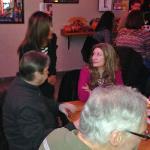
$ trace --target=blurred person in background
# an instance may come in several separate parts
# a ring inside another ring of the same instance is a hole
[[[131,12],[130,12],[127,18],[126,24],[124,28],[120,29],[115,40],[116,47],[117,46],[124,46],[134,48],[132,49],[139,53],[143,58],[145,64],[147,63],[145,62],[150,62],[150,32],[144,29],[143,28],[144,22],[144,18],[143,13],[139,10],[135,10]]]
[[[118,25],[117,30],[118,32],[121,28],[125,27],[126,22],[127,18],[127,17],[131,11],[132,12],[134,10],[140,10],[141,8],[141,1],[139,0],[130,0],[129,3],[129,11],[124,14],[120,19]]]
[[[85,41],[82,49],[81,52],[83,59],[86,63],[89,63],[89,59],[91,54],[93,45],[97,44],[98,43],[107,43],[112,44],[113,40],[113,33],[114,17],[114,13],[111,11],[107,11],[105,12],[104,12],[99,20],[97,25],[94,31],[95,31],[93,35],[92,36],[88,36]]]

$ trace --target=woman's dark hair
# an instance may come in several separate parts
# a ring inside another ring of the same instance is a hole
[[[18,55],[20,52],[21,47],[22,47],[27,44],[31,44],[36,49],[42,48],[41,47],[43,43],[44,42],[49,41],[48,36],[51,31],[50,32],[50,28],[52,25],[52,19],[47,13],[40,11],[36,11],[38,12],[33,13],[30,18],[29,18],[27,31],[25,37],[18,50]]]
[[[104,29],[104,28],[109,30],[112,31],[113,27],[114,17],[114,13],[111,11],[107,11],[105,12],[104,12],[100,19],[96,28],[95,31],[100,31],[98,30]]]
[[[143,13],[139,10],[134,10],[130,12],[127,18],[127,20],[125,26],[126,28],[131,29],[140,29],[144,24],[144,18]]]

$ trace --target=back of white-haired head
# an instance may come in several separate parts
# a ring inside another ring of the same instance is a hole
[[[92,92],[81,114],[79,129],[82,134],[89,140],[94,143],[100,144],[104,144],[108,142],[108,138],[112,131],[116,130],[123,131],[127,130],[136,131],[139,129],[141,121],[146,111],[146,98],[134,89],[124,86],[111,86],[107,87],[98,87],[92,91]]]

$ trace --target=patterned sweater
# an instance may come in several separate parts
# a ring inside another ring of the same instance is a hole
[[[150,59],[150,32],[142,29],[132,29],[122,28],[118,33],[118,34],[115,41],[116,46],[125,46],[133,48],[133,49],[141,54],[144,59],[146,59],[144,58]]]

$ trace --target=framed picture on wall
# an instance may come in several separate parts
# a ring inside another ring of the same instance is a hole
[[[112,0],[99,0],[99,11],[111,11],[112,9]]]
[[[52,19],[53,21],[53,4],[51,3],[45,3],[41,2],[39,6],[40,11],[42,11],[48,14]]]
[[[12,24],[17,23],[15,24],[20,23],[24,23],[24,0],[0,0],[0,23],[4,23],[2,24],[9,23],[14,23]]]
[[[53,4],[51,3],[45,3],[41,2],[39,6],[40,11],[47,12],[45,13],[50,14],[48,15],[52,17],[53,13],[53,9],[52,11],[53,7]]]

